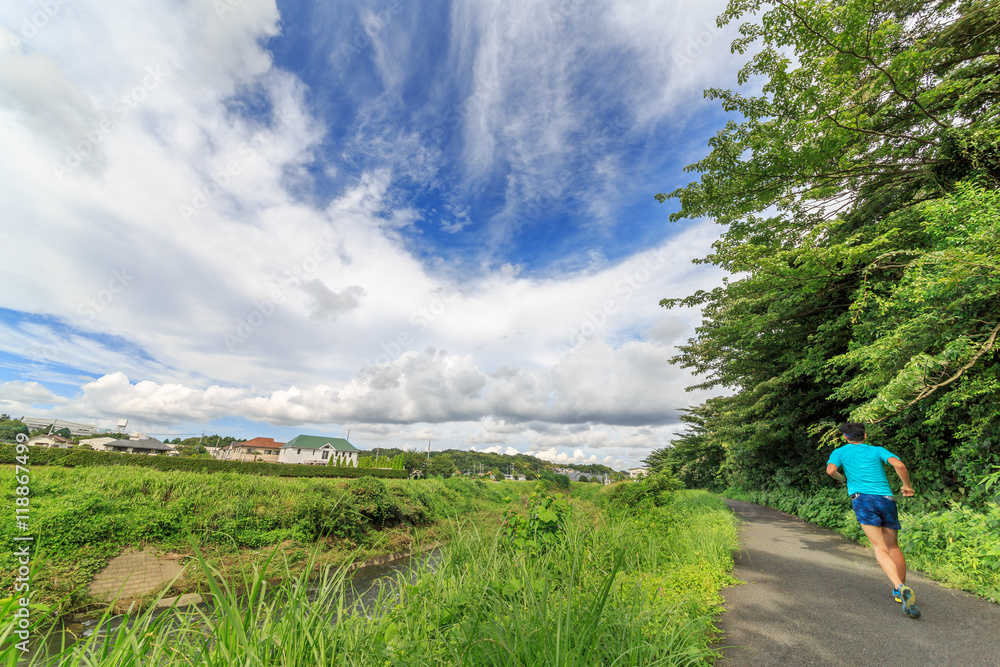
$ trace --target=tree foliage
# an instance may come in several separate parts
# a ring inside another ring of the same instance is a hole
[[[457,469],[450,455],[448,454],[440,454],[431,458],[426,467],[424,472],[428,475],[438,477],[450,477]]]
[[[999,382],[996,350],[1000,321],[1000,199],[1000,4],[973,0],[875,0],[785,1],[732,0],[719,23],[759,17],[742,25],[733,50],[754,53],[739,75],[740,85],[760,86],[758,95],[714,89],[705,93],[736,115],[710,142],[710,154],[687,169],[701,173],[700,180],[657,199],[677,198],[682,205],[672,219],[708,217],[727,227],[708,257],[697,261],[720,265],[735,275],[718,289],[661,301],[661,305],[702,307],[704,322],[674,361],[704,376],[700,387],[728,388],[733,394],[698,407],[688,415],[689,431],[646,461],[680,474],[687,484],[736,484],[754,488],[817,486],[834,423],[850,418],[871,423],[870,436],[915,464],[915,478],[931,496],[975,498],[973,488],[1000,458]]]
[[[5,413],[0,416],[0,442],[15,442],[18,434],[29,435],[29,428],[22,422],[16,419],[12,419]]]
[[[717,479],[721,465],[725,457],[725,450],[717,436],[708,426],[708,420],[719,413],[727,400],[723,398],[714,398],[708,400],[705,404],[684,410],[681,421],[688,425],[688,429],[677,438],[667,447],[655,450],[643,461],[653,475],[664,470],[676,478],[687,488],[711,488],[719,485]]]

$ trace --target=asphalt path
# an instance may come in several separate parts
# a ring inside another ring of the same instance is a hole
[[[735,559],[734,576],[747,583],[723,589],[725,613],[719,618],[723,639],[717,646],[724,656],[715,664],[727,667],[777,665],[848,665],[856,667],[890,665],[951,665],[1000,667],[1000,606],[961,591],[945,588],[910,570],[906,583],[914,590],[922,616],[917,620],[908,618],[891,596],[891,585],[870,551],[838,534],[766,507],[727,499],[727,504],[746,522],[740,529],[742,549]]]

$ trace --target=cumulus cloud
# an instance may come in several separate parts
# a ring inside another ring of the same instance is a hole
[[[402,179],[433,190],[441,175],[445,152],[408,128],[380,129],[375,108],[406,87],[408,40],[377,36],[371,59],[388,92],[374,102],[370,121],[345,130],[345,164],[366,151],[384,157],[380,164],[340,177],[341,187],[327,196],[305,196],[322,165],[321,150],[327,133],[307,87],[294,73],[276,66],[264,45],[283,29],[275,2],[150,2],[128,7],[78,0],[28,36],[14,3],[0,10],[0,142],[0,191],[6,220],[32,223],[3,225],[0,279],[5,284],[0,340],[13,380],[0,384],[4,410],[58,405],[58,417],[86,421],[118,419],[161,427],[239,417],[264,426],[349,425],[373,442],[447,442],[498,451],[536,451],[566,462],[633,460],[644,449],[661,446],[677,423],[677,410],[704,397],[682,391],[691,378],[665,361],[700,321],[695,310],[661,311],[657,301],[717,285],[722,273],[688,263],[707,252],[717,233],[710,222],[693,224],[643,252],[617,260],[591,248],[584,268],[533,275],[512,262],[468,276],[414,250],[415,224],[427,213],[395,190]],[[599,74],[622,68],[623,76],[610,78],[623,98],[642,101],[630,115],[652,118],[674,102],[648,81],[648,74],[669,70],[648,25],[655,6],[571,3],[571,11],[530,3],[453,3],[450,59],[462,65],[463,112],[454,119],[462,138],[462,186],[473,190],[504,164],[513,165],[502,204],[510,215],[468,245],[487,250],[502,244],[529,201],[542,208],[564,194],[586,200],[600,219],[625,175],[617,130],[595,126],[599,109],[592,95],[580,97],[579,58]],[[443,199],[435,228],[450,238],[481,227],[455,191]],[[583,149],[587,172],[561,178]],[[649,67],[636,69],[624,61],[638,52]],[[413,28],[400,13],[390,27]]]
[[[56,395],[40,383],[33,381],[26,382],[22,381],[8,381],[0,384],[0,404],[4,409],[28,407],[39,404],[47,404],[64,405],[70,403],[68,399]]]

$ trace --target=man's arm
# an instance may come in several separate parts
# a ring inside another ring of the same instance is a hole
[[[902,494],[906,497],[911,497],[915,495],[915,492],[911,485],[907,469],[904,463],[896,457],[890,457],[888,461],[893,467],[902,482]]]
[[[826,470],[827,474],[835,479],[839,482],[846,483],[847,479],[842,473],[840,473],[837,465],[833,463],[828,463]]]

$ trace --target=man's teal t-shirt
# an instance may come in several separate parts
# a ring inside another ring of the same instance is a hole
[[[862,444],[849,443],[834,450],[829,457],[828,463],[834,463],[838,468],[842,467],[847,478],[847,491],[849,495],[856,493],[876,495],[892,495],[883,465],[888,463],[889,458],[898,457],[884,448]]]

